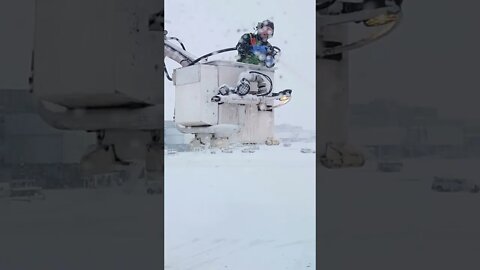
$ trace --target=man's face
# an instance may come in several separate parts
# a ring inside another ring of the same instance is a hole
[[[266,41],[267,39],[272,37],[273,35],[273,29],[271,27],[267,26],[264,26],[258,30],[259,34],[262,39],[262,40]]]

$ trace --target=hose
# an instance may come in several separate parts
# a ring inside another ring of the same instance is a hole
[[[188,65],[190,66],[193,65],[197,63],[203,59],[207,58],[214,55],[230,51],[238,50],[235,48],[225,48],[227,49],[223,49],[212,52],[204,55],[196,59]]]
[[[236,51],[238,49],[235,47],[231,47],[233,48],[227,48],[215,51],[204,55],[196,59],[188,65],[193,65],[197,63],[203,59],[207,58],[214,55],[226,52],[232,51]],[[278,50],[278,52],[281,52],[281,50],[279,47],[273,46],[274,49]]]

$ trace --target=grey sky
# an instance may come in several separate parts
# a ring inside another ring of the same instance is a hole
[[[477,100],[471,97],[478,91],[479,76],[477,71],[480,58],[480,39],[476,38],[480,21],[477,9],[480,5],[479,1],[456,0],[458,1],[439,0],[435,1],[404,1],[405,16],[402,25],[392,34],[381,41],[352,53],[351,76],[351,102],[363,102],[378,97],[387,97],[406,102],[439,107],[442,112],[461,117],[480,115],[480,108]],[[235,44],[238,38],[237,28],[251,30],[255,22],[269,14],[273,14],[276,24],[276,36],[272,39],[273,43],[284,49],[278,73],[283,75],[284,79],[280,80],[284,86],[293,88],[297,97],[296,104],[303,104],[298,99],[302,92],[312,91],[303,89],[302,84],[309,79],[312,61],[299,56],[299,49],[307,52],[313,39],[310,35],[310,26],[300,25],[298,15],[302,14],[302,3],[283,0],[266,5],[264,1],[251,1],[249,5],[244,1],[229,2],[217,0],[203,1],[201,6],[194,6],[196,13],[188,13],[192,6],[186,5],[184,1],[166,1],[167,19],[170,5],[175,2],[181,12],[187,12],[175,20],[185,25],[180,28],[166,22],[172,33],[185,41],[191,52],[198,55]],[[33,36],[33,0],[2,0],[0,6],[0,88],[26,89],[29,70]],[[293,116],[309,116],[313,111],[297,111],[294,101],[279,112],[278,122],[286,121],[291,122]],[[207,18],[203,17],[202,23],[215,26],[217,31],[212,31],[197,27],[201,12],[214,12]],[[197,34],[193,36],[183,33],[192,27]],[[313,118],[307,117],[305,125],[309,126]],[[305,15],[300,21],[308,21],[309,16]],[[222,34],[210,37],[213,32]],[[287,44],[302,44],[299,46],[291,46]],[[194,40],[203,37],[205,41]],[[169,68],[176,67],[170,63]]]

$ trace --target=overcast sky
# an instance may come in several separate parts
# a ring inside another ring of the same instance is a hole
[[[434,1],[404,1],[404,21],[397,30],[385,39],[352,53],[351,72],[351,102],[363,102],[379,97],[390,98],[419,105],[431,105],[440,108],[442,113],[460,117],[474,117],[480,113],[477,99],[471,97],[479,91],[478,63],[480,59],[478,29],[480,17],[477,12],[480,2],[464,0],[438,0]],[[277,74],[283,77],[277,81],[277,89],[294,88],[294,99],[291,104],[278,110],[277,123],[285,122],[310,127],[314,126],[314,78],[314,53],[314,17],[312,1],[234,1],[212,0],[205,1],[185,0],[170,0],[165,2],[167,21],[166,28],[174,35],[184,40],[187,47],[193,54],[200,55],[222,48],[234,46],[241,34],[237,29],[251,30],[257,21],[272,17],[276,23],[275,35],[271,42],[284,50]],[[26,89],[27,85],[33,37],[33,0],[1,0],[0,5],[0,88]],[[173,111],[172,89],[167,88],[166,118]],[[233,57],[234,53],[227,53],[221,57]],[[169,62],[169,69],[178,67]]]

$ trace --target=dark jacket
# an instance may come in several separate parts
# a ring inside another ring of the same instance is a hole
[[[254,52],[254,46],[266,46],[265,57],[269,56],[273,57],[274,52],[273,47],[268,41],[263,41],[260,36],[252,33],[248,33],[243,35],[239,41],[236,46],[239,56],[238,62],[261,65],[265,65],[265,59],[260,59]]]

